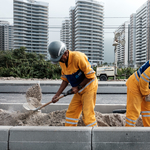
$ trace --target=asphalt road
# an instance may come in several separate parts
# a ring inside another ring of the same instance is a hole
[[[97,94],[97,97],[96,104],[126,104],[126,94]],[[0,96],[0,103],[25,103],[26,101],[25,94],[19,94],[5,93],[1,93]],[[45,103],[50,101],[54,95],[55,94],[43,94],[42,97],[42,103]],[[72,99],[73,95],[68,95],[70,96],[67,96],[59,100],[57,103],[70,103],[71,99]]]

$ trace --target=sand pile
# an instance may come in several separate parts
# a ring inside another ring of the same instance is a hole
[[[0,125],[7,126],[64,126],[65,124],[65,118],[66,110],[60,110],[48,113],[42,113],[41,111],[37,111],[33,112],[34,111],[28,111],[24,113],[16,111],[8,111],[0,109]],[[125,114],[102,114],[99,112],[95,112],[96,117],[98,125],[99,126],[124,126],[125,124]],[[42,95],[41,89],[39,84],[36,84],[27,90],[26,94],[26,98],[27,102],[35,107],[38,107],[42,105],[41,103]],[[79,126],[85,126],[82,120],[82,114],[79,120],[78,125]],[[142,120],[140,117],[136,125],[138,126],[142,126]]]
[[[48,113],[35,112],[31,112],[31,111],[25,113],[17,112],[11,112],[3,110],[0,110],[0,125],[7,126],[64,126],[65,124],[65,116],[66,110],[60,110]],[[125,122],[125,115],[123,114],[102,114],[99,112],[95,112],[98,125],[99,126],[115,126],[119,127],[120,126],[124,126]],[[78,123],[78,126],[85,126],[82,120],[82,116],[81,116]],[[138,126],[142,126],[142,121],[140,117],[136,125]]]

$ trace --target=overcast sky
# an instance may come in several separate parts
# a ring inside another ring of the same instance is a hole
[[[129,18],[132,13],[136,13],[136,10],[140,8],[146,1],[147,0],[100,0],[98,1],[103,2],[104,6],[104,62],[113,62],[114,60],[114,47],[112,46],[113,42],[114,33],[112,33],[116,30],[115,27],[117,27],[124,23],[125,21],[129,21]],[[49,3],[49,21],[50,29],[49,42],[53,41],[54,40],[60,40],[60,30],[61,24],[63,20],[68,19],[69,15],[69,9],[71,6],[75,6],[75,0],[38,0],[36,1],[47,2]],[[0,20],[2,20],[9,21],[13,26],[13,0],[0,0]],[[57,28],[51,28],[55,26],[59,27]],[[108,30],[107,26],[108,27],[110,28]]]

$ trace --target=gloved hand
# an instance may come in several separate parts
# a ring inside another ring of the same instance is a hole
[[[145,97],[145,101],[150,102],[150,94],[146,96]]]

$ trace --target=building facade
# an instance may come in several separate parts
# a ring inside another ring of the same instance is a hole
[[[4,50],[9,50],[13,49],[13,26],[8,23],[10,22],[4,21],[0,21],[0,50],[6,51]]]
[[[130,67],[134,67],[135,69],[136,65],[136,14],[134,13],[130,15],[130,26],[129,41],[129,54],[128,52],[129,56],[129,65]]]
[[[44,57],[47,58],[47,51],[49,36],[49,24],[48,20],[49,16],[49,4],[47,3],[37,1],[33,0],[15,0],[13,1],[14,9],[13,7],[14,15],[14,47],[15,49],[19,48],[23,46],[26,47],[26,52],[34,52],[38,54],[42,54],[46,56]]]
[[[136,61],[137,67],[141,66],[143,64],[147,61],[147,56],[148,52],[147,47],[147,18],[148,20],[147,15],[148,6],[147,8],[147,2],[141,6],[136,12]]]
[[[121,35],[119,36],[118,36],[117,40],[119,41],[117,47],[116,46],[117,52],[117,59],[118,67],[128,67],[128,61],[129,55],[128,57],[129,42],[129,33],[130,23],[131,22],[127,21],[121,25],[115,32],[115,33],[119,33]],[[125,41],[125,44],[122,44],[121,41]]]
[[[69,49],[73,51],[75,51],[75,7],[71,7],[69,11],[69,19],[70,17],[69,21],[70,19],[69,28]]]
[[[70,21],[69,40],[69,49],[73,51],[79,51],[85,53],[89,59],[92,64],[99,64],[103,62],[104,60],[104,33],[103,29],[104,23],[104,8],[103,4],[97,1],[91,0],[76,0],[76,4],[75,7],[71,7],[70,10]]]
[[[103,36],[104,32],[103,33],[104,14],[104,8],[102,4],[100,2],[92,0],[76,0],[75,17],[75,51],[80,51],[86,54],[92,64],[97,63],[102,64],[100,63],[104,61],[103,53],[104,55],[104,40]]]
[[[69,49],[69,20],[66,20],[62,22],[62,26],[60,32],[60,40],[66,44],[67,49]]]

